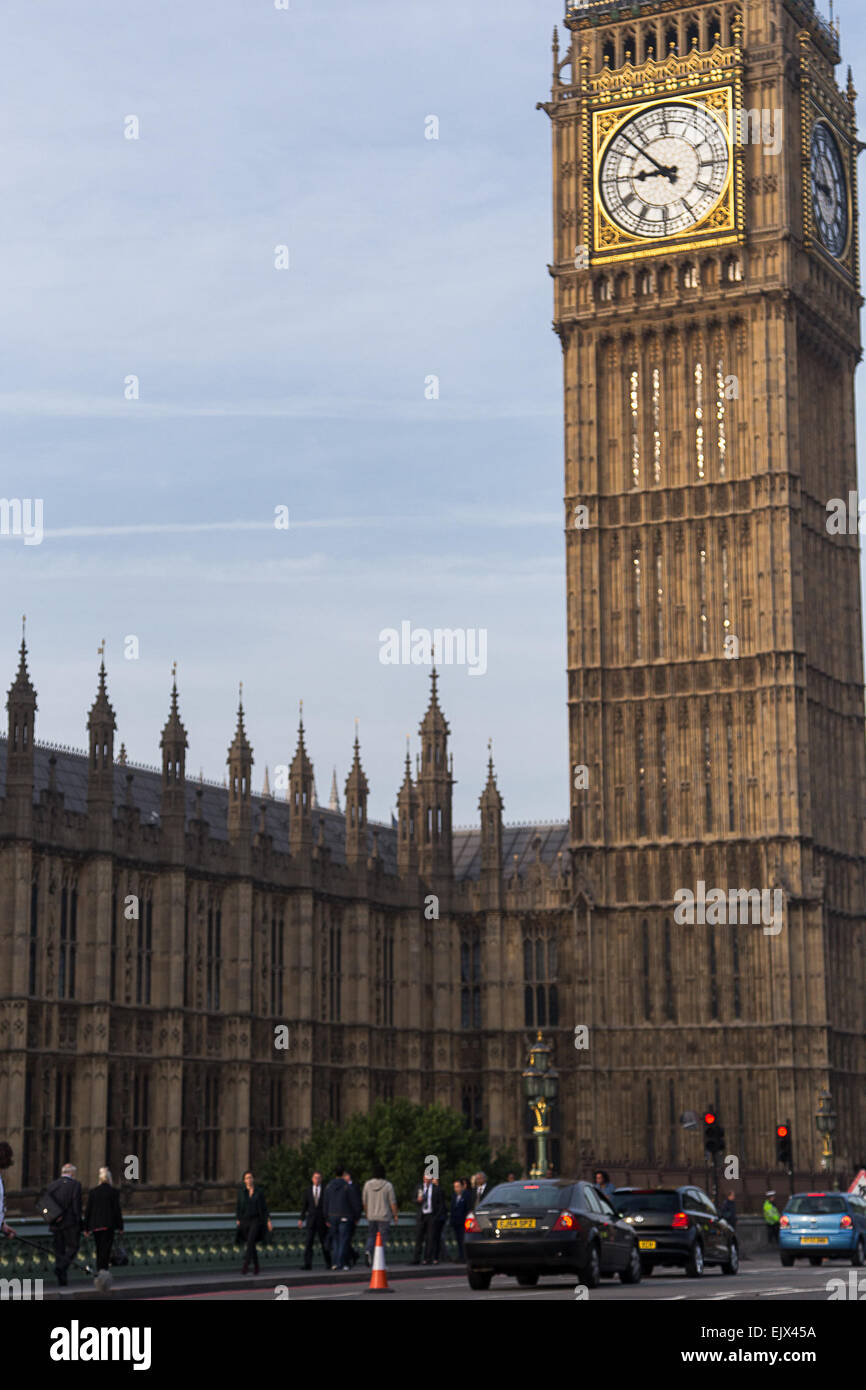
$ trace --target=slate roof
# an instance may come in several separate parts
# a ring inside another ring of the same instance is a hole
[[[86,752],[37,742],[34,752],[34,802],[38,804],[49,785],[49,757],[56,757],[56,784],[66,810],[86,814],[88,762]],[[518,871],[522,874],[535,860],[535,835],[541,836],[541,858],[545,864],[555,864],[558,853],[568,848],[568,824],[503,826],[503,872],[512,874],[516,854]],[[114,809],[127,803],[127,774],[132,774],[132,800],[143,824],[158,826],[160,817],[161,773],[156,768],[114,764]],[[186,784],[186,828],[197,814],[197,792],[201,792],[201,813],[214,840],[227,841],[227,788],[208,781],[189,780]],[[252,835],[258,830],[260,804],[266,805],[266,828],[277,849],[288,850],[290,803],[275,797],[252,796]],[[455,880],[478,880],[481,863],[480,829],[463,827],[453,833]],[[324,827],[324,842],[335,864],[345,864],[345,815],[320,806],[312,814],[312,834],[314,845],[318,840],[320,822]],[[379,854],[386,874],[397,875],[397,831],[392,826],[371,821],[368,826],[368,850],[372,853],[373,831],[377,832]],[[0,734],[0,786],[5,787],[7,740]]]

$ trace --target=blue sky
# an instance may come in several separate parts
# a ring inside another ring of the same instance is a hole
[[[416,626],[488,629],[488,674],[446,669],[439,688],[455,751],[455,822],[474,824],[491,735],[508,821],[566,818],[568,797],[559,344],[551,331],[550,124],[534,106],[549,93],[551,31],[562,0],[502,0],[494,7],[454,0],[372,0],[325,7],[320,1],[218,0],[194,4],[7,0],[1,27],[0,138],[2,495],[45,499],[44,544],[0,543],[1,647],[10,681],[24,611],[39,698],[38,737],[82,746],[103,636],[111,695],[130,759],[155,764],[175,658],[192,771],[222,779],[242,678],[257,790],[265,767],[291,760],[300,699],[322,799],[336,763],[342,792],[357,714],[374,816],[386,819],[402,776],[405,733],[415,734],[429,695],[426,667],[381,665],[379,631],[408,619]],[[846,60],[858,67],[865,43],[850,0],[841,9]],[[274,246],[289,246],[290,270],[274,269]],[[124,637],[139,638],[140,659],[124,660]],[[273,528],[276,506],[289,507],[289,531]],[[425,400],[425,378],[439,376],[440,399]],[[139,377],[139,400],[124,399],[124,379]],[[126,116],[139,118],[140,139],[124,139]],[[438,116],[440,139],[425,140],[426,116]]]

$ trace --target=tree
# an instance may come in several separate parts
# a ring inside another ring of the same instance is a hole
[[[399,1204],[405,1209],[431,1157],[438,1162],[441,1187],[448,1197],[452,1180],[483,1170],[491,1183],[502,1181],[508,1171],[521,1172],[511,1149],[493,1158],[487,1134],[469,1128],[460,1113],[440,1105],[421,1106],[404,1099],[377,1102],[369,1112],[352,1115],[341,1127],[330,1122],[313,1124],[311,1135],[297,1149],[279,1145],[265,1153],[256,1172],[273,1210],[297,1208],[313,1171],[319,1170],[327,1184],[339,1162],[346,1165],[359,1187],[371,1176],[373,1164],[379,1161],[395,1188]]]

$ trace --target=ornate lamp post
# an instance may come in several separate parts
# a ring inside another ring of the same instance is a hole
[[[818,1106],[815,1118],[817,1130],[822,1137],[823,1142],[821,1160],[821,1168],[832,1175],[834,1158],[832,1137],[836,1127],[836,1115],[834,1110],[830,1093],[825,1089],[818,1094]]]
[[[558,1073],[551,1066],[552,1048],[543,1041],[542,1032],[538,1031],[536,1040],[529,1051],[528,1069],[522,1072],[525,1097],[535,1119],[533,1130],[536,1146],[536,1161],[529,1174],[533,1178],[546,1176],[547,1167],[547,1142],[550,1131],[550,1113],[558,1092]]]

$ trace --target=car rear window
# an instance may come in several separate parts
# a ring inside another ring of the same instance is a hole
[[[831,1215],[843,1213],[847,1210],[845,1199],[839,1196],[821,1195],[795,1196],[788,1203],[784,1211],[789,1214],[808,1215]]]
[[[525,1183],[519,1182],[505,1183],[498,1186],[485,1196],[479,1206],[479,1210],[504,1205],[546,1209],[568,1206],[571,1198],[572,1186],[542,1181]]]
[[[613,1204],[620,1212],[627,1213],[650,1211],[677,1211],[680,1206],[680,1199],[677,1192],[632,1192],[616,1191],[613,1196]]]

